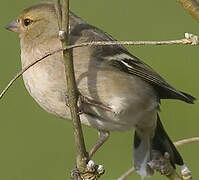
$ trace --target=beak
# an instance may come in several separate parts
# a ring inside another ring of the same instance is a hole
[[[20,27],[18,22],[16,21],[12,21],[12,22],[8,24],[5,28],[8,30],[19,33]]]

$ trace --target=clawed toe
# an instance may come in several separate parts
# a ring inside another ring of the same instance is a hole
[[[157,171],[163,175],[167,176],[171,176],[173,173],[177,175],[179,175],[173,172],[175,172],[175,168],[171,165],[170,161],[170,157],[169,153],[165,152],[164,156],[158,151],[154,151],[156,150],[152,151],[152,159],[148,164],[152,169]],[[182,165],[184,166],[181,166],[181,174],[180,179],[185,180],[190,180],[192,179],[191,172],[186,165]]]
[[[80,172],[79,172],[78,168],[75,168],[71,170],[71,175],[72,179],[77,180],[81,180],[80,176]]]
[[[105,170],[103,166],[101,165],[97,165],[93,162],[95,161],[90,160],[87,164],[86,169],[83,171],[85,172],[81,172],[77,169],[79,168],[74,168],[71,172],[71,177],[76,180],[84,180],[88,179],[91,180],[95,180],[103,174],[104,174]]]
[[[90,160],[87,165],[87,168],[88,172],[96,172],[100,175],[104,173],[105,171],[104,167],[101,165],[97,165],[93,162],[95,161]]]
[[[161,173],[163,175],[169,176],[173,171],[173,167],[170,162],[169,157],[170,156],[169,153],[166,152],[164,155],[164,156],[158,151],[153,151],[152,154],[152,159],[148,164],[152,169],[157,171]]]
[[[183,180],[191,180],[192,178],[191,172],[187,166],[186,165],[182,165],[184,166],[181,166],[181,173]]]

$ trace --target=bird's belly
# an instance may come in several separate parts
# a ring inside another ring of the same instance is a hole
[[[84,114],[80,115],[81,119],[81,121],[85,124],[93,127],[99,129],[110,131],[125,131],[135,129],[139,127],[139,128],[143,129],[147,129],[153,127],[156,122],[157,112],[157,108],[154,108],[154,109],[150,111],[146,110],[134,111],[125,113],[117,114],[110,112],[104,112],[100,114],[101,116],[99,119],[98,116],[91,116],[88,114]],[[98,111],[99,113],[99,108]]]

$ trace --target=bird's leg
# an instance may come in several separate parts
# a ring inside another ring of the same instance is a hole
[[[109,137],[110,133],[107,131],[102,130],[98,130],[99,138],[97,142],[92,148],[89,153],[89,158],[91,158],[98,149],[106,142]]]
[[[71,172],[71,177],[76,180],[82,180],[86,179],[95,180],[102,175],[105,171],[104,167],[101,165],[96,165],[93,160],[89,160],[87,164],[86,168],[84,172],[80,172],[77,168],[74,168]],[[93,156],[96,151],[101,147],[108,138],[109,136],[109,132],[107,131],[100,130],[98,131],[99,135],[99,138],[97,142],[93,147],[89,153],[89,159]]]
[[[76,180],[88,179],[92,180],[98,179],[105,171],[103,166],[101,165],[97,165],[91,160],[89,160],[86,167],[85,172],[78,172],[80,171],[76,168],[74,168],[71,172],[71,177]],[[104,143],[108,138],[109,137],[109,133],[108,131],[98,130],[99,136],[99,138],[97,142],[93,147],[89,153],[89,158],[91,158],[94,154]],[[85,97],[80,94],[78,100],[78,101],[79,115],[83,113],[84,113],[84,103],[90,104],[96,106],[98,106],[106,110],[110,109],[109,108],[105,106],[104,106],[100,103],[93,101]],[[68,101],[66,101],[67,103],[68,105]]]
[[[79,100],[81,104],[85,104],[83,103],[98,107],[106,111],[108,111],[113,112],[112,108],[100,102],[93,99],[87,97],[80,94],[79,96]]]
[[[97,107],[103,109],[103,110],[113,112],[112,108],[98,101],[95,101],[95,100],[82,95],[79,91],[78,94],[79,92],[78,97],[77,105],[78,107],[78,114],[80,115],[84,113],[85,113],[84,110],[84,106],[85,104]],[[70,104],[68,95],[65,95],[65,100],[67,108],[68,107],[70,107]]]
[[[83,107],[84,109],[84,104],[89,104],[89,105],[97,107],[102,109],[106,111],[111,111],[112,113],[112,108],[109,108],[111,107],[105,105],[102,103],[89,98],[84,96],[79,93],[78,101],[77,103],[79,111],[78,112],[79,116],[80,115],[84,113]],[[68,107],[70,107],[70,105],[68,95],[65,95],[65,100],[67,108]]]

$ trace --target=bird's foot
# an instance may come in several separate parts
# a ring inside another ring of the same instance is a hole
[[[182,179],[185,180],[191,180],[192,178],[191,172],[188,167],[184,164],[185,165],[181,166],[181,171]]]
[[[170,156],[168,152],[164,152],[166,153],[163,155],[158,151],[154,151],[156,150],[152,151],[152,160],[147,164],[149,165],[151,169],[158,171],[161,175],[164,175],[170,178],[171,179],[175,179],[190,180],[192,179],[191,172],[186,165],[181,166],[181,171],[180,176],[176,171],[176,170],[172,165],[170,162]]]
[[[159,173],[163,175],[168,176],[172,174],[174,169],[170,162],[170,157],[169,153],[166,152],[164,155],[164,157],[159,151],[155,151],[155,149],[152,153],[152,160],[147,164],[149,165],[151,169],[158,171]]]
[[[78,108],[78,115],[80,115],[84,113],[83,108],[83,104],[82,106],[83,102],[81,96],[82,95],[79,95],[77,104]],[[70,107],[70,104],[68,95],[65,95],[65,100],[67,108],[68,107]]]
[[[104,174],[105,170],[103,166],[101,165],[96,165],[93,160],[90,160],[87,165],[87,168],[88,172],[98,172],[96,173],[100,175]]]
[[[77,180],[82,180],[80,176],[80,173],[78,168],[76,166],[75,168],[71,170],[71,174],[70,174],[72,179]]]
[[[99,179],[99,178],[103,173],[104,175],[105,170],[103,166],[101,165],[97,165],[93,162],[95,161],[90,160],[87,164],[86,169],[82,172],[81,172],[76,168],[74,168],[71,172],[71,177],[75,180],[95,180]]]

